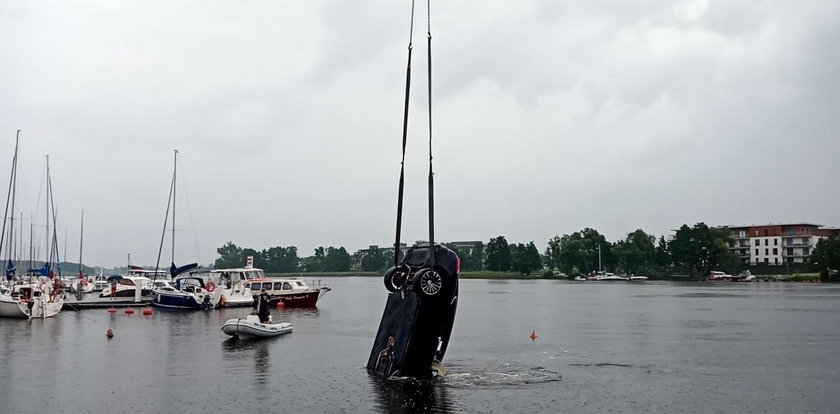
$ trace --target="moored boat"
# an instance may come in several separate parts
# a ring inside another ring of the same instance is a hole
[[[232,319],[227,320],[221,329],[225,334],[242,339],[255,338],[263,338],[277,336],[292,332],[293,327],[291,323],[285,322],[275,324],[270,322],[268,323],[261,323],[257,315],[248,315],[244,318]]]
[[[745,282],[754,281],[755,277],[751,275],[748,271],[737,275],[731,275],[721,271],[711,271],[709,275],[706,280],[708,282]]]
[[[255,296],[259,290],[252,291],[248,282],[249,280],[265,279],[265,275],[262,269],[247,266],[243,268],[218,269],[212,270],[209,274],[205,273],[216,285],[221,291],[221,295],[220,306],[227,307],[238,307],[251,306]]]
[[[245,287],[252,292],[258,292],[264,288],[271,298],[270,303],[272,305],[282,304],[282,306],[295,307],[315,307],[319,299],[332,289],[327,286],[310,287],[303,279],[295,278],[265,278],[261,279],[253,279],[245,283]]]
[[[176,278],[173,286],[166,286],[154,289],[153,294],[152,306],[174,309],[184,309],[203,310],[215,308],[219,304],[221,297],[221,293],[212,282],[206,281],[203,277],[189,276]]]
[[[46,284],[39,285],[33,284],[19,284],[0,288],[0,317],[23,318],[40,318],[53,317],[61,311],[64,303],[64,294],[57,292],[50,292],[51,287]]]

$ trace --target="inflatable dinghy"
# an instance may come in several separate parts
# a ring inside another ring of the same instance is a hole
[[[275,324],[269,323],[261,323],[257,315],[249,315],[243,319],[231,319],[227,320],[221,329],[224,334],[243,339],[254,338],[263,338],[277,336],[292,332],[292,324],[287,322]]]

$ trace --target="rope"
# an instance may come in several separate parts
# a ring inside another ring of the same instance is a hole
[[[412,0],[410,30],[407,67],[402,140],[402,152],[397,209],[396,233],[394,247],[394,266],[399,266],[401,225],[404,194],[404,167],[407,137],[411,73],[411,61],[413,45],[413,33],[415,1]],[[429,134],[429,164],[428,187],[429,231],[430,266],[434,268],[435,261],[434,212],[434,194],[432,136],[432,68],[430,10],[430,0],[427,0],[427,54],[428,90]]]
[[[415,2],[412,0],[411,15],[410,32],[408,50],[408,58],[406,74],[406,84],[404,104],[404,113],[402,139],[402,148],[401,169],[400,173],[396,223],[396,230],[394,248],[394,266],[399,266],[400,250],[400,243],[401,227],[404,192],[404,165],[407,139],[407,135],[409,108],[410,86],[411,74],[411,61],[413,45],[413,31]]]
[[[428,110],[429,132],[429,164],[428,187],[429,226],[430,267],[434,270],[435,260],[434,225],[434,184],[433,180],[432,155],[432,62],[431,45],[432,39],[430,25],[430,0],[427,0],[427,40],[428,46],[427,50],[428,72]]]

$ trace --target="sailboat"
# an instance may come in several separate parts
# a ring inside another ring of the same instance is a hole
[[[55,281],[48,279],[50,261],[44,265],[45,274],[40,278],[38,283],[25,283],[21,280],[17,280],[17,270],[13,258],[12,248],[13,240],[13,220],[9,220],[8,243],[6,243],[6,253],[5,268],[6,284],[0,288],[0,317],[25,318],[43,318],[55,316],[61,311],[64,301],[64,295],[58,286],[60,281],[56,275]],[[3,241],[6,236],[6,218],[14,214],[15,194],[20,130],[17,130],[17,135],[3,224],[0,236],[0,252],[3,252]],[[49,178],[49,167],[47,162],[47,190],[48,198],[51,191],[51,182]],[[54,236],[53,239],[53,247],[57,247]]]
[[[221,299],[221,289],[217,289],[206,277],[186,275],[181,275],[198,267],[197,262],[181,266],[175,266],[175,210],[177,166],[178,151],[174,150],[175,158],[169,199],[167,206],[163,232],[159,249],[159,253],[155,271],[159,269],[161,255],[166,234],[166,229],[170,208],[172,212],[171,247],[171,259],[170,274],[175,284],[154,288],[152,306],[175,309],[196,310],[205,310],[217,307]]]

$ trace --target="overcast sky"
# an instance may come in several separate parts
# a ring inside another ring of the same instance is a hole
[[[44,244],[42,181],[45,155],[49,154],[61,243],[67,260],[78,261],[80,216],[84,209],[84,264],[109,266],[124,265],[130,252],[132,264],[155,265],[173,168],[173,148],[180,151],[176,214],[176,263],[213,264],[217,248],[229,240],[243,247],[297,246],[302,257],[318,246],[345,246],[351,253],[372,244],[391,245],[394,233],[410,8],[410,0],[330,1],[72,1],[0,0],[0,186],[4,202],[16,132],[22,129],[16,214],[25,216],[24,246],[29,244],[29,216],[34,214],[35,244]],[[535,242],[541,251],[549,238],[592,226],[613,242],[638,228],[659,236],[683,224],[740,225],[801,221],[838,227],[840,206],[840,1],[824,0],[802,2],[749,0],[667,1],[570,0],[466,1],[432,1],[436,238],[440,240],[484,240],[503,234],[509,242]],[[425,2],[417,2],[403,241],[427,239],[426,184],[428,154]],[[161,262],[169,264],[168,246]]]

